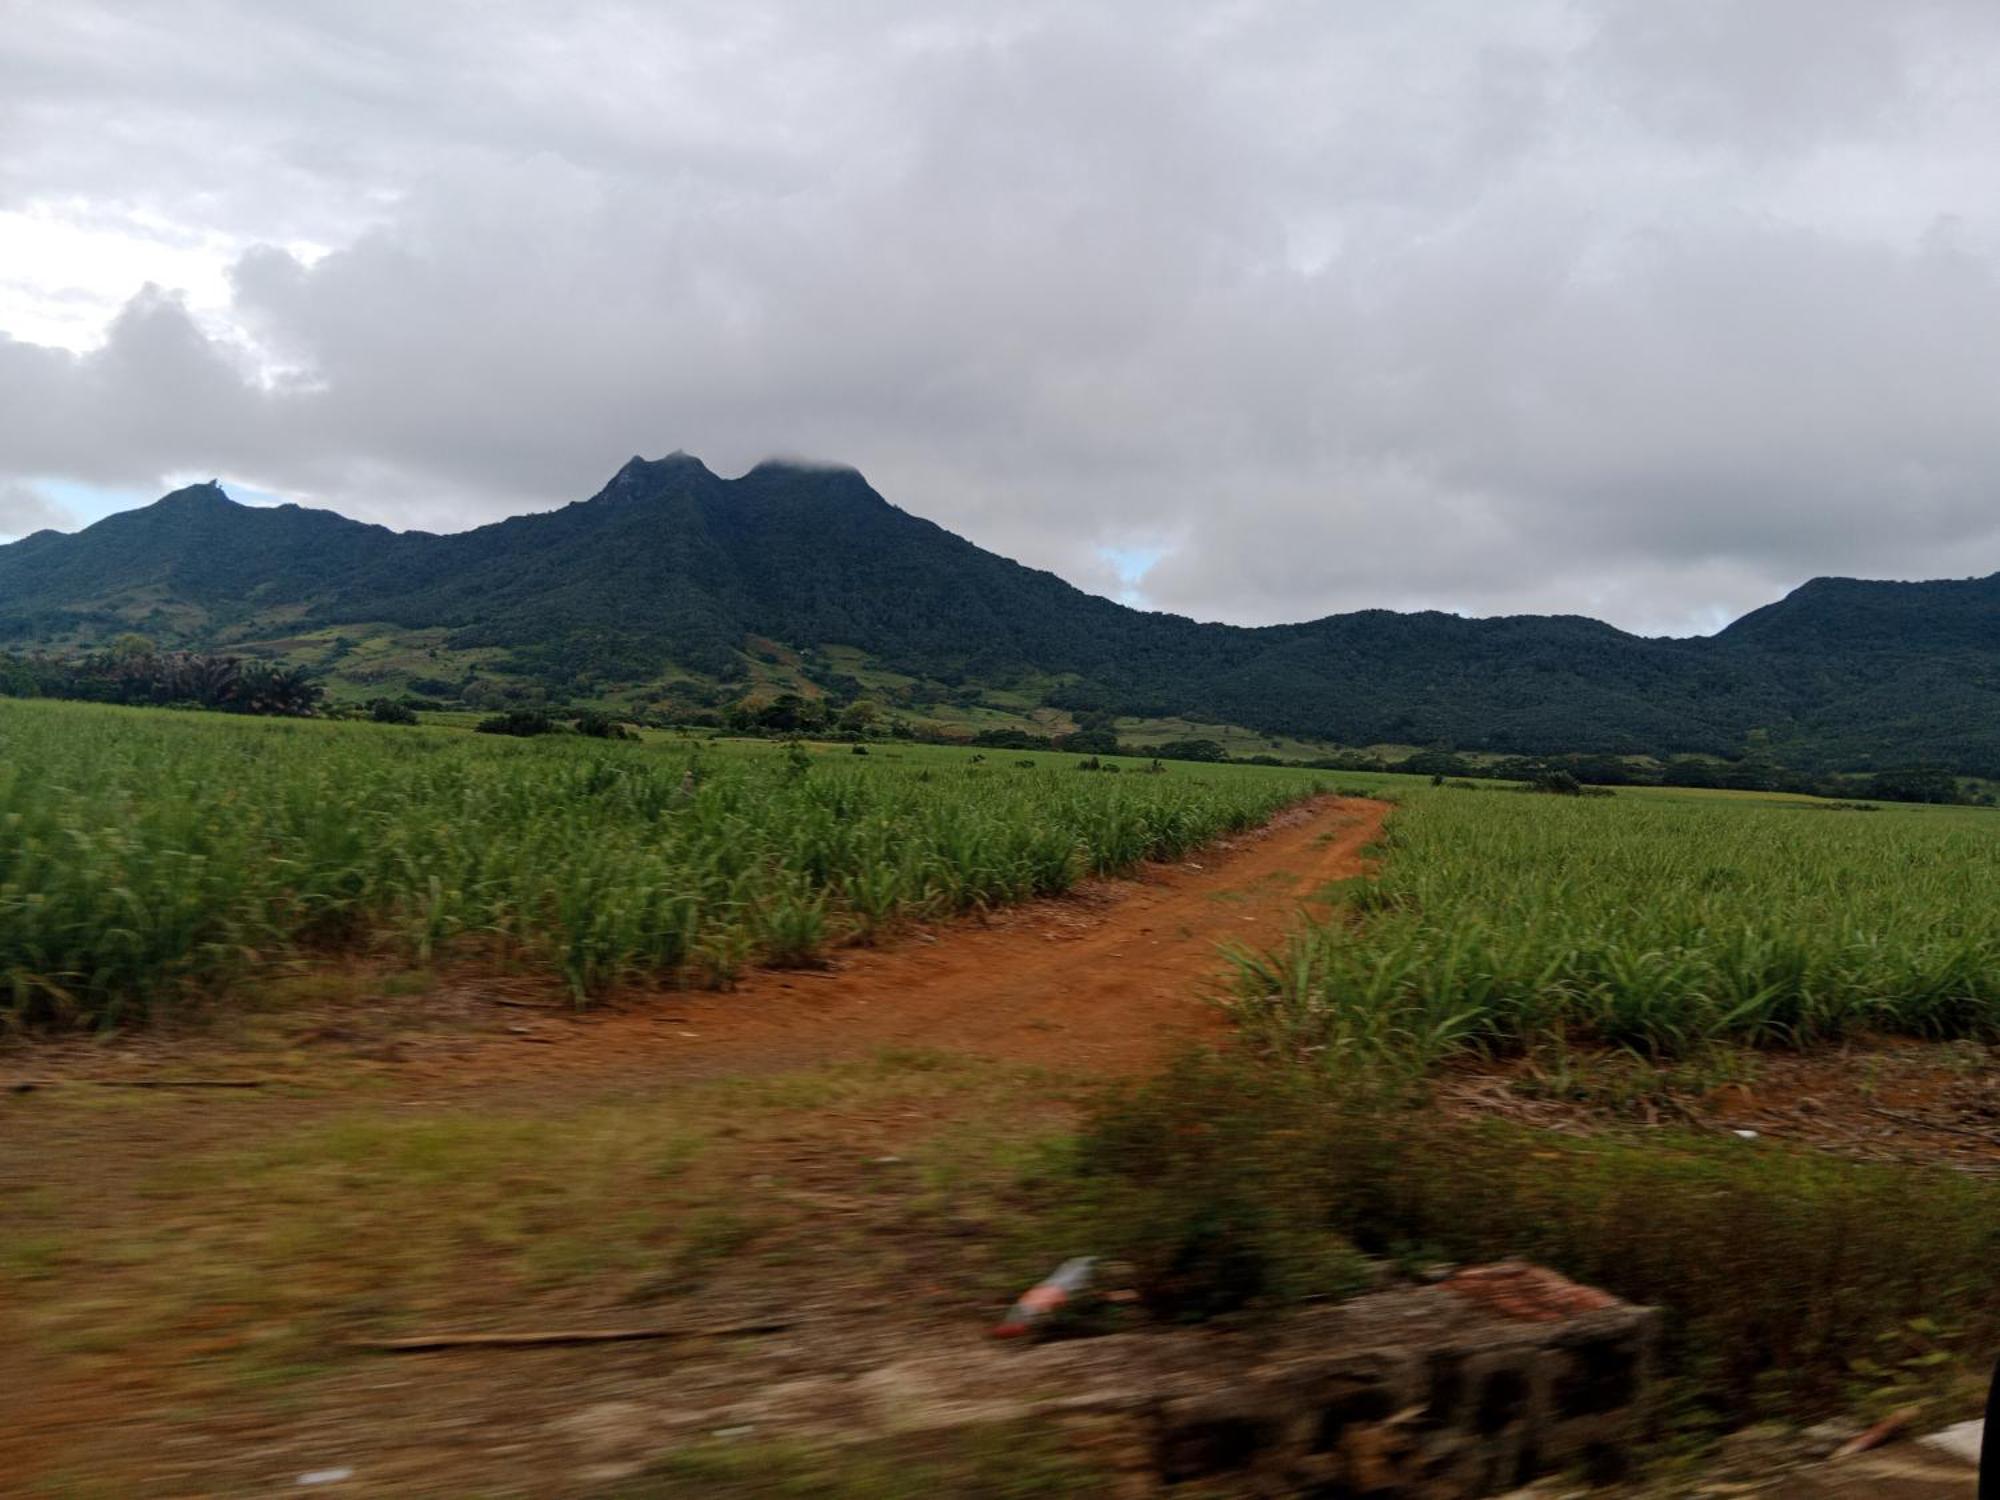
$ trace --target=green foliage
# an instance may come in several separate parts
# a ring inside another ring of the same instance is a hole
[[[66,704],[0,701],[0,1012],[19,1022],[107,1022],[224,985],[308,944],[368,942],[424,961],[452,948],[497,951],[562,975],[580,998],[631,978],[723,984],[748,961],[810,962],[831,943],[865,936],[903,917],[952,913],[1065,890],[1082,876],[1125,869],[1146,858],[1177,858],[1212,837],[1253,826],[1313,787],[1306,775],[1220,768],[1187,777],[1101,779],[991,765],[975,776],[931,774],[956,758],[939,750],[919,762],[788,753],[762,743],[698,754],[564,735],[521,740],[355,723],[246,721]]]
[[[1320,1094],[1305,1074],[1258,1067],[1240,1060],[1189,1053],[1158,1077],[1117,1091],[1098,1108],[1067,1164],[1072,1211],[1093,1243],[1106,1245],[1134,1267],[1135,1285],[1150,1310],[1169,1319],[1196,1320],[1245,1308],[1358,1289],[1364,1277],[1349,1241],[1331,1229],[1337,1210],[1321,1161],[1287,1148],[1305,1124],[1317,1125]]]
[[[515,709],[483,719],[474,726],[477,733],[526,738],[553,733],[557,727],[555,721],[544,711],[525,709]]]
[[[1090,756],[1114,755],[1119,753],[1120,746],[1115,733],[1107,729],[1084,729],[1056,738],[1053,742],[1054,749]]]
[[[1405,1108],[1367,1076],[1191,1056],[1162,1079],[1114,1090],[1088,1120],[1068,1174],[1051,1185],[1070,1205],[1106,1206],[1104,1252],[1134,1258],[1149,1293],[1178,1310],[1221,1311],[1253,1293],[1270,1301],[1351,1291],[1353,1264],[1344,1244],[1393,1260],[1478,1262],[1520,1255],[1667,1313],[1665,1363],[1685,1402],[1719,1422],[1837,1405],[1855,1380],[1896,1364],[1913,1328],[1929,1329],[1919,1356],[1937,1365],[1985,1359],[2000,1336],[2000,1301],[1992,1296],[1992,1269],[2000,1255],[2000,1201],[1986,1185],[1947,1170],[1872,1166],[1723,1137],[1653,1136],[1645,1144],[1568,1138],[1520,1127],[1451,1124],[1419,1101]]]
[[[323,690],[298,670],[236,656],[154,651],[145,637],[131,634],[119,637],[109,650],[81,657],[0,655],[0,696],[51,698],[134,705],[169,705],[247,714],[301,716],[318,710]]]
[[[369,705],[369,718],[376,723],[410,726],[419,722],[415,711],[408,705],[393,699],[378,698]]]
[[[1272,1044],[1434,1060],[1463,1045],[1508,1048],[1564,1031],[1653,1053],[1682,1053],[1719,1039],[1796,1044],[1873,1030],[1941,1037],[2000,1033],[2000,838],[2000,826],[1987,811],[1904,809],[1865,818],[1824,816],[1821,803],[1759,804],[1629,793],[1605,800],[1466,795],[1414,789],[1388,827],[1386,860],[1377,877],[1347,887],[1345,911],[1270,953],[1241,956],[1242,1015]]]
[[[1152,754],[1163,759],[1203,762],[1218,762],[1228,759],[1224,746],[1215,740],[1203,738],[1190,738],[1170,740],[1151,747]]]
[[[633,739],[637,737],[625,723],[609,715],[596,711],[586,711],[576,717],[574,722],[575,732],[587,738],[602,739]]]
[[[1886,801],[1949,804],[1963,801],[1957,778],[1944,768],[1932,767],[1917,767],[1878,773],[1868,782],[1863,795]]]
[[[1648,640],[1575,616],[1490,619],[1370,611],[1254,630],[1132,610],[996,556],[888,504],[853,471],[768,463],[730,481],[679,455],[627,465],[594,500],[451,536],[398,534],[297,507],[246,508],[201,485],[65,537],[43,533],[0,549],[0,640],[105,639],[170,608],[190,644],[256,625],[277,637],[346,624],[443,631],[452,650],[501,648],[503,665],[565,695],[655,680],[667,663],[718,682],[744,680],[749,646],[782,665],[769,640],[805,651],[843,643],[956,703],[978,703],[989,686],[1034,679],[1044,702],[1085,717],[1085,734],[1104,735],[1101,714],[1176,715],[1350,744],[1441,744],[1502,752],[1742,756],[1757,741],[1773,765],[1870,771],[1922,759],[1964,774],[2000,776],[2000,577],[1907,585],[1820,579],[1711,638]],[[782,735],[825,725],[827,701],[796,696],[739,704],[740,717]],[[820,668],[830,697],[843,699],[861,680]],[[1111,755],[1116,743],[1097,738],[1056,748]]]

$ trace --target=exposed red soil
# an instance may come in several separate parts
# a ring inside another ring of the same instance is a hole
[[[701,1076],[774,1071],[864,1055],[886,1047],[933,1049],[1109,1076],[1142,1070],[1179,1042],[1221,1031],[1227,1018],[1214,1001],[1228,970],[1225,946],[1273,947],[1323,886],[1365,872],[1364,848],[1380,836],[1385,804],[1330,796],[1290,809],[1257,830],[1216,842],[1183,863],[1148,865],[1129,878],[1091,882],[1073,894],[901,934],[881,947],[847,949],[826,970],[755,970],[729,991],[627,994],[599,1011],[538,1021],[535,1010],[511,1010],[513,1031],[435,1069],[441,1083],[525,1071],[545,1080],[568,1073],[670,1072]],[[524,1037],[558,1044],[523,1048]]]
[[[199,1233],[202,1207],[147,1197],[144,1182],[164,1164],[281,1133],[322,1114],[415,1109],[484,1114],[657,1096],[686,1082],[783,1073],[900,1049],[966,1055],[1082,1079],[1142,1070],[1182,1041],[1222,1032],[1226,944],[1271,947],[1325,884],[1361,874],[1387,808],[1361,799],[1320,798],[1181,862],[1089,884],[1071,896],[899,933],[879,947],[844,950],[821,972],[753,971],[730,992],[631,991],[592,1011],[572,1011],[553,982],[457,968],[429,995],[396,999],[362,985],[335,1004],[276,1016],[278,1038],[239,1047],[224,1029],[18,1046],[0,1061],[0,1082],[34,1082],[34,1090],[0,1101],[10,1148],[0,1159],[0,1201],[88,1162],[94,1185],[63,1232],[80,1242],[115,1227]],[[841,1367],[912,1337],[976,1337],[991,1313],[970,1298],[957,1227],[936,1244],[905,1220],[913,1188],[886,1193],[879,1166],[955,1117],[950,1101],[887,1115],[834,1107],[756,1149],[754,1200],[776,1220],[783,1245],[860,1236],[880,1262],[879,1287],[817,1275],[779,1272],[753,1259],[708,1290],[721,1306],[792,1308],[801,1330],[748,1356],[665,1344],[433,1358],[418,1371],[354,1361],[319,1383],[309,1409],[275,1427],[246,1401],[211,1402],[193,1429],[175,1407],[219,1379],[256,1320],[245,1308],[216,1307],[213,1328],[179,1329],[105,1356],[70,1357],[11,1338],[0,1347],[0,1474],[136,1479],[160,1494],[255,1492],[332,1454],[366,1453],[371,1472],[354,1493],[460,1493],[509,1475],[530,1493],[572,1493],[578,1452],[568,1437],[520,1432],[521,1413],[554,1389],[556,1415],[644,1392],[759,1389],[781,1371]],[[42,1109],[43,1088],[98,1094],[93,1080],[265,1078],[264,1089],[147,1090],[145,1109]],[[578,1327],[631,1320],[624,1284],[605,1284],[501,1311],[500,1317]],[[469,1265],[462,1297],[445,1296],[438,1316],[491,1318],[493,1294]],[[142,1295],[115,1272],[92,1295],[109,1310]]]

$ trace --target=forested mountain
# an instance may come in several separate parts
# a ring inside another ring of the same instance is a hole
[[[886,502],[854,470],[768,462],[731,481],[681,453],[658,461],[631,460],[593,499],[453,535],[397,533],[303,507],[245,508],[204,484],[67,536],[43,532],[0,549],[0,646],[64,648],[137,628],[171,646],[283,641],[334,625],[435,632],[446,652],[476,652],[563,689],[578,681],[641,685],[666,675],[739,678],[753,637],[800,650],[852,647],[873,667],[932,683],[1012,688],[1068,710],[1183,716],[1358,745],[1385,742],[1529,753],[1580,751],[1741,754],[1752,744],[1795,765],[1855,768],[1930,760],[1973,774],[2000,775],[2000,578],[1911,584],[1818,579],[1708,639],[1648,640],[1578,616],[1465,617],[1368,611],[1255,630],[1130,609],[993,554]]]

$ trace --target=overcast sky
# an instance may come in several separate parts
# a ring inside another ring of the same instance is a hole
[[[519,3],[442,0],[0,0],[0,536],[80,524],[196,476],[397,526],[455,529],[592,494],[628,456],[688,449],[729,475],[774,452],[854,463],[894,503],[1083,586],[1206,618],[1265,623],[1369,606],[1590,613],[1648,633],[1707,630],[1816,574],[1963,576],[2000,570],[2000,9],[1983,0],[1717,0],[1214,3]]]

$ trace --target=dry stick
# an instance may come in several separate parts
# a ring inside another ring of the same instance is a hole
[[[407,1353],[483,1347],[536,1347],[759,1334],[783,1331],[795,1326],[790,1321],[763,1321],[695,1327],[643,1327],[603,1330],[444,1333],[359,1342],[353,1347],[376,1353]]]
[[[268,1080],[260,1079],[87,1079],[82,1081],[95,1086],[146,1088],[198,1088],[245,1089],[262,1087]]]

